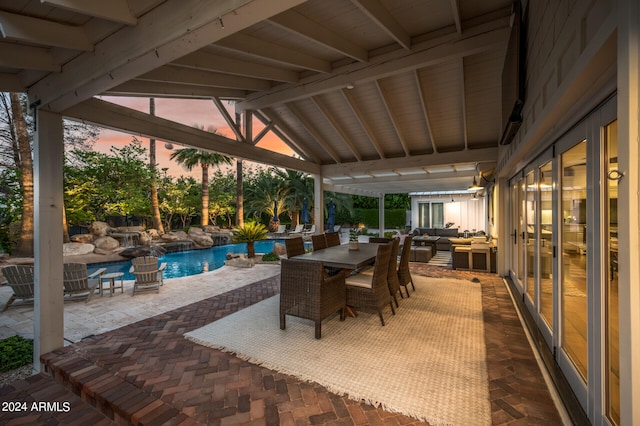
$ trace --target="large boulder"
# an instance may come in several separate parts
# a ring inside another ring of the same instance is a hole
[[[151,240],[155,240],[159,239],[161,234],[160,234],[159,230],[151,228],[153,229],[147,229],[146,233],[149,237]]]
[[[220,228],[219,226],[211,225],[207,225],[203,227],[203,231],[206,233],[215,233],[220,232]]]
[[[152,238],[150,234],[147,232],[140,232],[139,237],[139,244],[142,245],[148,245],[152,242]]]
[[[107,252],[110,252],[118,248],[120,245],[119,241],[109,236],[102,236],[95,239],[93,243],[97,249]]]
[[[119,253],[120,256],[128,258],[132,258],[151,255],[152,256],[160,257],[166,253],[166,251],[162,246],[141,246],[137,247],[127,248],[123,250]]]
[[[73,242],[69,243],[63,243],[63,256],[86,255],[94,252],[95,246],[92,244],[88,244]]]
[[[249,268],[253,267],[255,263],[254,259],[248,258],[246,254],[242,254],[228,253],[227,256],[227,260],[225,261],[225,265],[230,266],[242,268]]]
[[[112,231],[112,229],[107,223],[99,221],[94,221],[91,225],[89,229],[92,234],[97,237],[109,235],[107,234]]]
[[[71,242],[81,243],[85,244],[89,244],[93,242],[94,238],[93,234],[88,233],[86,234],[77,234],[70,237]]]
[[[196,235],[200,235],[204,234],[204,232],[201,228],[195,227],[190,227],[188,231],[188,235],[191,236]]]
[[[160,239],[163,241],[170,242],[174,242],[179,240],[180,238],[173,232],[168,232],[170,233],[166,233],[160,236]]]
[[[272,252],[280,257],[286,255],[286,248],[283,244],[279,243],[275,243],[273,248]]]
[[[213,239],[208,235],[204,233],[200,233],[202,234],[194,235],[190,235],[191,240],[197,245],[201,247],[209,247],[213,246]]]

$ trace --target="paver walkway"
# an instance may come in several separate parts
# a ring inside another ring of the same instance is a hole
[[[279,280],[276,276],[82,341],[44,356],[57,383],[48,376],[38,375],[0,389],[0,403],[11,401],[70,401],[70,412],[18,413],[0,410],[0,424],[67,424],[78,425],[115,423],[120,424],[214,424],[296,425],[311,424],[343,425],[360,424],[394,424],[413,425],[424,424],[413,419],[332,394],[325,389],[241,360],[235,356],[194,344],[182,338],[185,333],[276,294]],[[501,278],[493,274],[452,271],[426,265],[412,264],[412,273],[428,276],[451,277],[464,279],[479,278],[482,286],[485,333],[493,424],[561,424],[561,418],[551,398]]]

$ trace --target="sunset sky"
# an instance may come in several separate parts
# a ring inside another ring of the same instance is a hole
[[[183,100],[155,98],[155,115],[160,117],[178,122],[185,125],[216,129],[219,133],[230,138],[235,138],[234,134],[211,100]],[[201,176],[201,170],[197,168],[190,172],[168,158],[173,151],[166,149],[164,141],[157,140],[156,145],[156,157],[160,168],[169,168],[168,173],[173,176],[188,175],[198,178]],[[122,147],[130,143],[133,139],[132,135],[107,129],[103,129],[98,140],[95,145],[94,150],[108,154],[112,146]],[[101,97],[101,99],[144,112],[149,112],[149,98]],[[289,156],[294,152],[270,131],[260,142],[257,146],[263,148],[280,152]],[[254,128],[254,134],[258,134],[263,127],[259,120],[254,120],[258,127]],[[145,148],[149,148],[149,140],[145,138],[139,138]],[[224,101],[224,103],[233,115],[233,105]],[[181,147],[174,144],[174,149]]]

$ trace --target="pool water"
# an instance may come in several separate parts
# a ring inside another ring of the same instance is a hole
[[[230,252],[237,253],[247,253],[247,247],[246,243],[239,243],[212,247],[208,249],[193,250],[171,253],[166,254],[159,259],[160,262],[166,262],[167,266],[164,272],[164,278],[175,278],[193,275],[217,269],[223,266],[226,259],[226,254]],[[124,261],[111,263],[94,264],[88,265],[88,272],[91,273],[100,268],[107,268],[106,273],[119,272],[125,273],[124,280],[133,280],[136,278],[128,272],[131,266],[131,261]],[[278,242],[284,245],[284,240],[274,239],[270,240],[255,241],[255,253],[267,253],[272,251],[275,243]]]

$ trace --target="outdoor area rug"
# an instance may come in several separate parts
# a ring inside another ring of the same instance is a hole
[[[199,344],[233,353],[242,359],[295,377],[322,385],[332,392],[426,421],[433,425],[490,425],[491,420],[480,285],[469,281],[414,276],[416,291],[408,298],[401,299],[394,317],[388,307],[385,311],[386,326],[381,326],[378,315],[360,312],[356,318],[349,317],[342,323],[337,315],[323,321],[321,340],[314,339],[314,322],[287,316],[287,330],[279,329],[279,296],[272,297],[186,334],[186,338]]]

